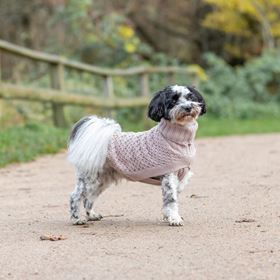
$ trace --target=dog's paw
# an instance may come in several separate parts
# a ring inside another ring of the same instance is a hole
[[[100,214],[96,213],[92,214],[91,214],[87,216],[87,220],[90,221],[99,221],[104,217]]]
[[[87,220],[86,219],[82,219],[78,218],[79,219],[72,218],[71,221],[73,225],[83,225],[87,223]]]
[[[169,226],[182,226],[184,225],[182,217],[181,218],[178,214],[178,216],[168,217]]]

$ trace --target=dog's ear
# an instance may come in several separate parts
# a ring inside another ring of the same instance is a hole
[[[148,117],[153,120],[157,122],[159,122],[163,117],[165,112],[164,95],[164,90],[157,92],[152,99],[149,105],[148,110]]]
[[[160,90],[162,91],[157,92],[150,102],[148,109],[148,117],[153,120],[157,122],[158,122],[164,117],[165,111],[165,90]]]
[[[198,90],[194,87],[188,86],[187,88],[194,94],[195,94],[197,100],[200,104],[201,109],[200,116],[206,113],[206,103],[204,99]]]

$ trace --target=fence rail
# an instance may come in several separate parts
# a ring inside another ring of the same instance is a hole
[[[65,105],[69,105],[113,109],[136,107],[144,107],[148,104],[149,88],[149,75],[152,74],[166,73],[171,81],[174,74],[181,74],[192,75],[197,78],[197,73],[196,69],[185,67],[137,67],[125,69],[109,69],[90,65],[83,63],[70,60],[60,56],[48,54],[15,45],[0,39],[0,51],[26,58],[39,62],[43,62],[50,65],[50,73],[51,89],[35,89],[17,85],[13,85],[6,83],[0,79],[0,98],[9,99],[16,99],[41,102],[50,102],[52,106],[54,125],[64,127],[66,123],[63,109]],[[65,67],[80,72],[86,72],[103,78],[104,88],[103,96],[99,98],[95,97],[85,96],[69,93],[65,87]],[[113,76],[139,76],[141,92],[141,97],[125,98],[116,98],[114,94]],[[0,66],[0,75],[1,73],[1,64]]]

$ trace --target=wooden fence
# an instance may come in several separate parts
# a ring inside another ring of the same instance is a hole
[[[126,69],[108,69],[69,60],[59,56],[44,53],[32,50],[12,44],[6,41],[0,40],[0,51],[15,55],[21,57],[30,59],[37,62],[43,62],[49,64],[50,68],[50,79],[51,89],[32,88],[20,85],[15,85],[7,83],[1,80],[1,64],[0,67],[0,98],[42,102],[48,102],[52,104],[53,118],[55,126],[64,127],[66,124],[63,107],[67,105],[72,105],[97,108],[112,109],[139,107],[146,107],[149,101],[149,75],[154,74],[165,73],[171,83],[175,74],[182,74],[191,75],[197,77],[197,70],[189,67],[138,67]],[[79,72],[86,72],[96,76],[102,77],[104,86],[103,95],[99,97],[84,96],[67,92],[65,85],[65,68],[73,69]],[[123,98],[115,97],[113,79],[116,76],[138,76],[141,90],[141,97]]]

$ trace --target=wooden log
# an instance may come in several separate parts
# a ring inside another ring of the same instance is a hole
[[[145,107],[149,104],[149,98],[145,97],[126,98],[111,98],[113,99],[84,96],[75,94],[72,93],[49,89],[41,89],[26,87],[4,83],[0,83],[0,98],[30,101],[43,102],[49,102],[64,105],[80,106],[93,108],[116,109],[126,108]]]
[[[144,66],[136,67],[125,69],[110,69],[94,66],[87,64],[70,60],[60,56],[48,54],[12,44],[3,40],[0,40],[0,49],[12,54],[20,56],[34,60],[52,64],[61,64],[66,67],[71,68],[78,71],[82,71],[102,76],[125,76],[138,75],[146,73],[185,73],[189,74],[192,73],[196,75],[194,68],[169,66],[167,67],[152,67]]]
[[[98,67],[83,63],[65,59],[64,57],[49,54],[33,50],[13,44],[3,40],[0,40],[0,49],[12,54],[20,56],[37,61],[53,64],[61,64],[67,67],[74,69],[78,71],[83,71],[98,75],[112,75],[110,76],[119,75],[132,75],[139,74],[143,69],[143,67],[137,67],[123,70],[121,69],[112,70],[106,68]]]

